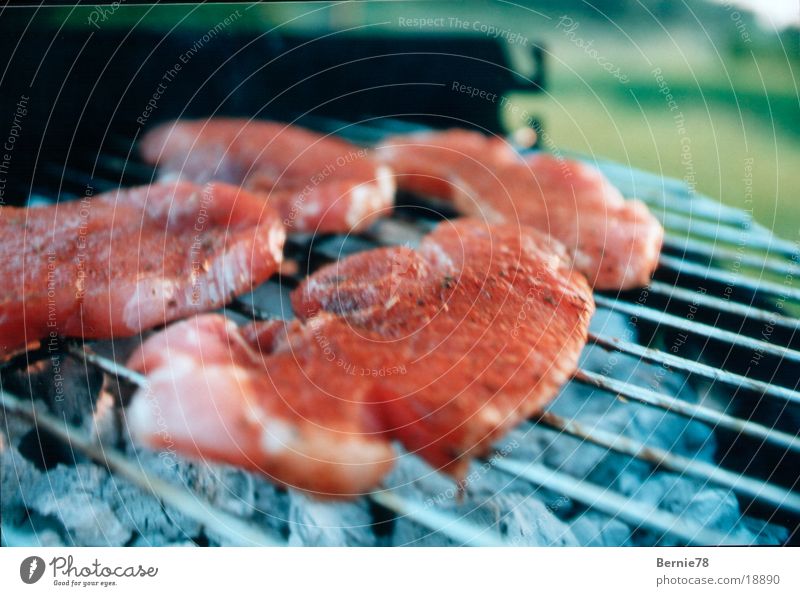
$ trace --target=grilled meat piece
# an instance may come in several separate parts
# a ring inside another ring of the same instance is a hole
[[[395,185],[390,169],[377,161],[363,149],[339,139],[281,123],[240,119],[212,118],[207,120],[167,122],[147,133],[142,140],[141,153],[146,161],[159,167],[161,175],[168,178],[179,178],[200,183],[217,180],[236,184],[265,197],[280,214],[290,232],[342,232],[364,229],[376,218],[389,212],[394,200]]]
[[[47,337],[62,335],[90,338],[124,337],[178,318],[222,306],[233,296],[250,290],[278,270],[285,233],[276,213],[258,198],[238,188],[224,184],[199,185],[176,182],[117,191],[79,201],[63,202],[52,206],[29,208],[3,207],[0,216],[0,232],[6,256],[2,269],[4,282],[0,304],[0,353],[7,355]]]
[[[590,290],[583,276],[572,272],[564,250],[534,229],[464,220],[443,223],[423,240],[418,250],[401,247],[365,251],[316,272],[294,291],[291,301],[301,321],[257,323],[238,330],[218,317],[208,316],[174,325],[145,343],[129,365],[148,374],[151,386],[135,395],[130,418],[135,438],[150,446],[165,447],[164,429],[180,452],[261,470],[281,483],[325,495],[354,495],[375,486],[391,465],[390,440],[396,439],[436,467],[455,476],[464,476],[471,456],[486,453],[494,441],[525,418],[541,410],[574,371],[594,306]],[[154,412],[159,411],[163,427],[158,424]]]
[[[418,249],[396,248],[361,253],[316,272],[293,293],[293,306],[299,316],[311,322],[323,310],[339,315],[349,324],[355,335],[373,346],[349,358],[375,374],[381,390],[380,420],[387,435],[400,440],[408,450],[418,453],[434,466],[457,476],[465,474],[469,456],[484,454],[503,433],[543,408],[575,370],[595,305],[584,277],[572,271],[570,262],[560,245],[534,230],[507,224],[491,225],[468,219],[442,223],[424,239]],[[385,370],[402,370],[402,374],[380,376]]]
[[[445,131],[392,137],[377,148],[376,155],[391,165],[397,175],[399,187],[414,193],[442,198],[453,202],[459,212],[494,222],[506,222],[532,226],[558,239],[572,254],[577,267],[595,288],[623,290],[646,285],[656,267],[663,237],[663,229],[644,204],[635,200],[625,200],[619,191],[596,169],[576,161],[559,159],[541,152],[523,158],[501,140],[466,131]]]
[[[366,379],[350,376],[329,359],[330,347],[319,339],[336,333],[347,334],[345,325],[331,317],[303,327],[299,323],[269,322],[241,329],[220,315],[210,314],[177,323],[148,339],[128,363],[131,367],[148,375],[148,387],[138,390],[128,410],[127,419],[134,438],[154,449],[173,449],[182,454],[224,462],[263,473],[279,484],[311,492],[323,497],[355,496],[376,486],[390,469],[394,460],[393,449],[371,419],[369,394],[372,388]]]

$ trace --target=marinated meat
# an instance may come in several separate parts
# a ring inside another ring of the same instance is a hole
[[[366,228],[375,218],[389,213],[394,200],[395,184],[390,168],[377,161],[365,150],[335,137],[323,136],[301,128],[280,123],[239,119],[214,118],[205,120],[168,122],[147,133],[142,140],[141,152],[145,160],[159,167],[161,175],[170,178],[176,177],[200,183],[217,180],[240,185],[267,198],[268,202],[279,212],[288,230],[300,232],[343,232]]]
[[[350,376],[329,359],[330,348],[318,339],[347,329],[339,320],[321,318],[311,325],[284,322],[262,323],[242,330],[220,315],[212,314],[177,323],[148,339],[131,359],[128,365],[148,375],[148,387],[136,393],[126,416],[133,437],[153,449],[173,449],[182,454],[228,463],[265,474],[277,483],[327,497],[356,496],[376,486],[393,465],[393,449],[372,420],[369,405],[372,388],[368,380]]]
[[[450,200],[461,213],[482,218],[490,222],[506,222],[532,226],[562,242],[573,256],[576,266],[596,288],[623,290],[646,285],[656,267],[663,237],[663,229],[644,204],[635,200],[625,200],[620,192],[596,169],[576,161],[560,159],[540,152],[523,158],[502,141],[471,132],[446,131],[389,138],[376,152],[377,156],[391,165],[397,175],[399,187],[408,191]]]
[[[381,391],[380,417],[384,431],[435,466],[458,476],[465,472],[469,455],[485,453],[498,436],[541,409],[574,372],[595,303],[584,278],[571,270],[571,263],[559,245],[535,230],[507,224],[489,226],[474,219],[443,223],[423,240],[417,251],[399,247],[361,253],[318,271],[295,291],[292,304],[300,317],[311,321],[321,310],[337,314],[349,324],[356,336],[375,345],[349,358],[374,374]],[[403,374],[381,375],[385,370],[401,370]]]
[[[199,185],[175,182],[107,193],[93,198],[34,208],[2,207],[0,229],[4,246],[3,287],[0,303],[0,353],[7,355],[45,338],[63,335],[90,338],[123,337],[195,313],[220,307],[235,295],[246,292],[269,277],[280,265],[285,232],[277,214],[257,197],[238,188],[224,184]]]
[[[165,447],[164,427],[179,451],[263,471],[280,483],[327,495],[354,495],[374,487],[391,465],[391,440],[398,440],[437,468],[456,476],[464,476],[471,456],[486,453],[494,441],[521,420],[541,410],[574,371],[594,306],[585,278],[571,271],[569,259],[557,243],[532,229],[464,220],[443,223],[414,250],[401,247],[365,251],[316,272],[292,294],[293,307],[302,321],[258,323],[239,329],[213,315],[174,325],[145,343],[129,364],[148,375],[150,387],[134,397],[132,421],[134,435],[148,446]],[[163,428],[156,422],[155,411],[159,411]]]

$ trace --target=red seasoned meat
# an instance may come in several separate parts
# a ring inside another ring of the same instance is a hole
[[[401,189],[421,195],[450,200],[455,200],[457,185],[470,181],[472,177],[491,176],[495,167],[524,162],[520,155],[503,140],[463,129],[451,129],[441,131],[389,137],[376,150],[376,156],[391,166]]]
[[[3,266],[4,287],[0,301],[0,353],[7,355],[47,337],[62,335],[97,339],[126,336],[188,315],[222,306],[236,294],[246,292],[275,272],[281,260],[285,233],[276,213],[256,197],[236,187],[215,183],[204,187],[185,182],[156,185],[112,192],[89,199],[33,208],[3,207],[0,213],[0,232],[6,257]]]
[[[393,465],[394,451],[371,419],[369,408],[370,383],[346,374],[329,357],[331,348],[315,336],[315,326],[276,322],[240,329],[224,317],[211,314],[174,324],[146,341],[128,365],[148,375],[148,387],[137,392],[128,410],[127,419],[134,438],[154,449],[172,449],[183,454],[231,464],[261,472],[280,484],[327,496],[356,496],[376,486]],[[338,321],[319,319],[319,326],[331,326],[324,333],[345,325]]]
[[[534,230],[510,225],[487,226],[477,221],[465,220],[442,224],[415,250],[400,247],[366,251],[331,265],[310,276],[293,294],[293,306],[303,322],[253,324],[238,331],[216,316],[177,324],[145,343],[130,365],[148,374],[151,386],[134,397],[134,435],[148,446],[167,446],[154,414],[157,408],[178,450],[263,471],[281,483],[324,494],[356,494],[375,486],[390,466],[390,440],[396,439],[439,469],[463,477],[471,456],[482,454],[508,429],[542,409],[574,371],[594,306],[586,279],[573,272],[562,248]]]
[[[377,156],[391,165],[398,177],[398,185],[408,191],[452,201],[461,213],[482,218],[490,222],[509,222],[532,226],[558,239],[572,254],[577,267],[598,289],[628,289],[646,285],[656,267],[663,237],[663,229],[642,202],[626,199],[598,170],[584,164],[539,153],[523,159],[501,140],[466,131],[445,131],[389,138],[377,151]]]
[[[322,310],[337,314],[349,323],[354,334],[373,345],[350,358],[369,370],[378,371],[377,383],[381,388],[380,418],[385,432],[436,466],[457,476],[465,473],[469,455],[485,453],[498,436],[541,409],[575,371],[594,305],[590,289],[581,275],[571,272],[571,264],[560,246],[534,230],[506,224],[489,226],[472,219],[442,224],[424,239],[417,251],[397,248],[362,253],[318,271],[294,292],[293,305],[299,316],[311,319]],[[380,377],[380,371],[402,369],[403,374]]]
[[[160,174],[201,183],[218,180],[240,185],[267,198],[269,203],[279,212],[289,230],[304,232],[342,232],[364,229],[377,217],[388,214],[394,201],[395,182],[389,168],[375,160],[363,149],[331,136],[323,136],[301,128],[280,123],[239,119],[214,118],[205,120],[168,122],[147,133],[142,140],[141,151],[145,160],[159,167]]]

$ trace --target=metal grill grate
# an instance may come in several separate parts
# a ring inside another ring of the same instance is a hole
[[[731,400],[748,398],[775,405],[781,413],[800,404],[797,374],[787,380],[776,373],[784,362],[800,363],[800,352],[792,347],[800,320],[791,313],[800,304],[800,292],[790,285],[797,272],[797,246],[759,231],[744,213],[705,200],[695,199],[665,203],[662,195],[642,196],[668,230],[658,272],[671,281],[654,280],[646,291],[665,305],[663,310],[636,301],[635,296],[596,294],[597,308],[620,313],[651,325],[654,334],[663,330],[688,334],[704,346],[712,341],[720,363],[708,364],[630,340],[591,333],[589,343],[609,352],[629,355],[706,382],[711,387],[723,387]],[[608,450],[730,490],[744,499],[793,518],[800,516],[800,498],[796,480],[788,486],[652,447],[627,437],[546,412],[532,422]],[[538,463],[505,458],[492,462],[496,469],[539,487],[554,490],[587,507],[686,544],[729,544],[728,536],[607,488]],[[130,480],[167,503],[229,535],[233,541],[251,544],[280,544],[284,540],[255,531],[244,522],[199,501],[187,491],[151,478],[119,452],[98,447],[73,428],[3,391],[3,407],[31,419],[95,461]],[[730,431],[757,451],[767,444],[778,449],[777,463],[796,461],[800,440],[796,433],[774,427],[775,420],[758,421],[736,417],[720,407],[697,404],[640,385],[581,369],[572,382]],[[131,159],[135,142],[116,138],[114,153],[101,155],[85,172],[51,165],[43,169],[51,181],[35,194],[67,196],[67,189],[91,186],[100,191],[153,180],[154,170]],[[371,494],[371,500],[398,516],[405,517],[460,544],[498,545],[504,542],[491,528],[481,527],[390,491]],[[434,223],[401,213],[377,224],[360,239],[375,246],[417,241]],[[386,119],[364,126],[319,119],[302,123],[368,145],[390,132],[417,130],[413,125]],[[67,353],[125,384],[143,385],[144,377],[116,362],[93,352],[91,344],[70,343]],[[743,350],[776,360],[767,379],[739,370],[737,352]],[[338,253],[317,242],[293,238],[288,249],[322,262],[337,258]],[[269,311],[260,304],[237,298],[228,308],[250,318],[269,318]],[[704,283],[737,288],[735,292],[697,293],[686,280],[699,280]],[[705,322],[672,314],[690,305],[707,310]],[[781,331],[784,343],[774,343],[756,332],[766,325]]]

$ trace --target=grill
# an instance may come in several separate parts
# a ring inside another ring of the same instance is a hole
[[[798,544],[800,420],[800,338],[800,290],[795,286],[800,245],[776,238],[744,213],[692,193],[684,183],[604,161],[597,164],[624,194],[644,200],[668,230],[659,268],[649,288],[620,294],[596,293],[597,311],[579,371],[544,414],[513,431],[487,459],[476,461],[465,483],[458,487],[405,453],[383,489],[353,503],[319,503],[241,471],[134,450],[126,437],[123,405],[144,379],[122,365],[140,338],[89,342],[62,339],[0,366],[3,545],[322,544],[346,545],[709,544]],[[370,145],[387,134],[421,130],[423,126],[474,126],[490,132],[501,130],[497,106],[448,91],[454,81],[492,93],[539,92],[546,83],[542,46],[507,46],[490,38],[397,37],[360,31],[355,39],[336,32],[311,38],[279,32],[227,35],[227,30],[208,41],[169,84],[153,111],[151,120],[217,114],[272,117]],[[36,19],[36,11],[17,10],[0,15],[19,36],[0,36],[0,46],[9,57],[0,98],[4,114],[16,114],[16,101],[30,96],[2,195],[32,206],[153,181],[154,171],[136,159],[140,115],[176,59],[203,39],[203,32],[176,26],[169,32],[55,29]],[[285,252],[309,270],[357,251],[388,244],[413,244],[442,217],[454,216],[447,206],[401,195],[395,213],[360,236],[291,237]],[[235,319],[271,318],[290,312],[286,292],[300,280],[284,274],[227,306],[224,313]]]
[[[512,448],[501,444],[494,455],[475,464],[477,483],[490,482],[494,499],[510,494],[550,500],[544,511],[558,518],[568,508],[561,535],[549,534],[556,545],[588,519],[602,519],[599,542],[614,543],[614,524],[623,524],[632,536],[643,535],[657,544],[720,544],[757,543],[767,536],[780,543],[796,543],[800,504],[796,473],[800,440],[796,434],[800,393],[797,389],[796,309],[800,294],[792,285],[797,263],[797,247],[756,226],[745,214],[689,193],[683,184],[606,162],[598,165],[628,195],[643,198],[669,230],[656,277],[646,290],[615,295],[597,292],[598,319],[622,320],[629,333],[608,332],[609,325],[593,325],[582,366],[551,409],[511,434]],[[53,354],[42,349],[10,363],[3,371],[3,399],[7,432],[13,419],[34,422],[40,446],[46,434],[67,446],[73,457],[82,456],[151,494],[166,506],[201,524],[211,543],[274,545],[292,543],[291,533],[276,523],[255,523],[250,510],[232,511],[187,486],[149,472],[124,445],[110,445],[73,424],[14,394],[14,386],[38,394],[28,375]],[[350,510],[346,519],[366,520],[375,536],[396,532],[402,523],[407,544],[524,545],[525,533],[514,536],[506,529],[519,504],[488,518],[479,511],[488,502],[429,491],[445,482],[410,456],[403,456],[389,487],[353,504],[321,504],[294,496],[311,509]],[[448,212],[446,206],[402,196],[395,214],[359,236],[293,237],[287,245],[287,255],[313,269],[319,265],[374,246],[415,242]],[[44,166],[49,187],[32,194],[31,203],[48,197],[150,182],[155,172],[135,160],[135,139],[116,137],[113,152],[101,155],[92,169],[65,168],[52,163]],[[145,379],[121,364],[134,341],[85,343],[69,340],[58,352],[79,365],[83,379],[100,377],[117,404]],[[667,489],[655,498],[618,481],[629,466],[644,466],[642,486],[663,477],[687,481],[698,491],[710,491],[737,513],[727,526],[699,521],[679,508],[662,505]],[[225,313],[235,318],[272,318],[290,309],[281,299],[299,279],[283,275],[231,303]],[[328,118],[306,117],[298,123],[367,145],[387,134],[421,129],[420,125],[389,118],[374,118],[356,125]],[[622,428],[604,427],[603,415],[584,417],[582,409],[565,414],[556,407],[571,391],[587,403],[605,396],[634,419],[643,411],[652,423],[644,439]],[[546,454],[565,442],[555,452],[592,448],[595,467],[582,476]],[[665,425],[679,435],[700,427],[706,435],[692,450],[657,435]],[[4,522],[4,543],[29,543],[30,536]],[[733,531],[741,524],[757,529],[746,537]],[[714,455],[707,456],[711,438],[718,443]],[[358,544],[344,533],[343,544]],[[459,492],[469,494],[473,487],[467,483]],[[544,445],[540,433],[550,433]]]

